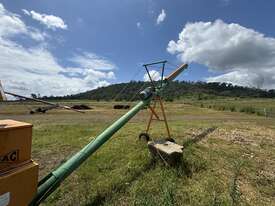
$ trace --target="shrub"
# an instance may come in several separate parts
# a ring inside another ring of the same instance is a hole
[[[174,101],[173,97],[169,96],[165,98],[165,101],[169,102],[173,102]]]
[[[258,111],[255,113],[259,116],[260,116],[264,115],[259,111]]]
[[[230,110],[231,112],[235,112],[236,111],[236,107],[234,106],[230,106]]]
[[[248,106],[246,107],[242,107],[240,110],[240,112],[249,113],[247,114],[252,114],[256,113],[256,111],[254,107]]]

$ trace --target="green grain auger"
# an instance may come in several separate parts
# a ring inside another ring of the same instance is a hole
[[[161,63],[165,65],[166,61],[162,61],[144,65],[149,76],[151,80],[152,86],[145,89],[140,94],[141,101],[137,103],[134,107],[121,117],[117,120],[100,134],[83,148],[68,160],[45,177],[39,182],[37,192],[30,204],[32,206],[38,205],[50,195],[61,183],[67,177],[75,170],[88,158],[108,140],[120,129],[133,117],[141,110],[145,107],[150,106],[151,100],[155,97],[161,98],[163,89],[168,85],[170,81],[174,80],[182,71],[188,67],[187,63],[182,65],[173,72],[166,78],[163,77],[163,68],[162,71],[162,77],[158,85],[155,86],[149,73],[147,67],[149,65],[157,64]]]

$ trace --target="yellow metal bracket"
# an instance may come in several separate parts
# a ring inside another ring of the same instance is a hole
[[[163,121],[164,121],[168,136],[168,138],[171,138],[170,132],[166,116],[164,107],[163,102],[160,96],[156,96],[152,101],[153,106],[149,105],[148,107],[151,114],[147,125],[146,132],[147,133],[149,132],[152,121],[152,120]],[[163,119],[160,119],[155,109],[156,109],[157,103],[159,103]],[[153,117],[154,115],[156,118],[155,120]]]

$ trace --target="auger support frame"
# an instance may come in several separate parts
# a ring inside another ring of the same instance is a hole
[[[147,89],[145,93],[146,93],[145,98],[138,102],[134,107],[121,117],[112,124],[94,139],[73,156],[68,160],[49,174],[43,179],[39,183],[37,192],[35,196],[29,205],[34,206],[38,205],[50,195],[61,183],[63,181],[84,162],[88,158],[118,131],[133,117],[141,110],[145,107],[149,106],[151,101],[156,95],[158,96],[162,93],[161,91],[167,86],[168,82],[173,79],[181,73],[187,66],[182,64],[177,70],[171,74],[166,79],[163,84],[155,90]]]

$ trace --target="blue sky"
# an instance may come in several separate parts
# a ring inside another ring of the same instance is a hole
[[[181,80],[223,81],[241,85],[270,89],[275,88],[275,64],[273,60],[275,48],[274,12],[275,2],[271,0],[264,1],[260,0],[157,0],[128,0],[112,1],[100,0],[92,1],[46,0],[31,0],[21,1],[1,0],[2,7],[2,20],[0,20],[0,36],[2,31],[2,50],[13,51],[19,47],[18,59],[15,52],[13,57],[14,62],[10,63],[7,59],[0,58],[0,78],[7,90],[28,94],[33,92],[48,95],[60,95],[88,90],[96,87],[119,82],[125,82],[133,79],[142,81],[144,73],[142,63],[165,59],[175,65],[185,62],[191,63],[188,72],[180,77]],[[265,65],[256,63],[256,60],[262,58],[269,63]],[[133,74],[138,70],[142,70],[137,77],[133,78]],[[14,30],[10,31],[6,28],[14,23]],[[5,23],[7,17],[13,17],[12,22]],[[47,16],[57,17],[48,21]],[[21,26],[16,25],[16,21],[21,21]],[[181,33],[183,38],[178,38]],[[189,22],[189,27],[185,26]],[[266,45],[264,50],[262,45]],[[158,16],[162,13],[162,17]]]

